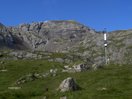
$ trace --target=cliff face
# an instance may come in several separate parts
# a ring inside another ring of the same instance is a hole
[[[71,21],[51,21],[35,23],[27,24],[22,24],[18,26],[14,27],[5,27],[4,25],[0,24],[0,44],[1,48],[6,47],[16,49],[20,49],[27,50],[25,49],[36,51],[60,52],[71,52],[76,54],[86,59],[88,58],[94,62],[96,61],[96,62],[100,64],[104,58],[104,57],[103,34],[95,31],[77,22],[73,21],[69,20]],[[109,33],[108,34],[108,46],[107,50],[108,60],[110,60],[110,62],[121,63],[132,63],[132,30],[126,30],[122,31],[116,31]]]
[[[11,47],[13,43],[13,39],[12,35],[9,31],[4,25],[0,23],[0,48]]]
[[[14,49],[27,49],[26,46],[26,42],[24,45],[24,41],[23,41],[15,35],[14,35],[12,31],[9,30],[11,29],[9,29],[2,24],[0,22],[0,49],[9,49],[7,48]]]

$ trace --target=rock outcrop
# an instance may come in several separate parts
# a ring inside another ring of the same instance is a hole
[[[68,67],[70,66],[64,66],[64,70],[63,68],[62,72],[74,73],[77,72],[81,72],[86,71],[92,68],[92,66],[88,66],[87,64],[81,63],[79,64],[78,64]]]
[[[77,64],[79,65],[74,65],[73,67],[76,72],[80,72],[88,70],[88,69],[91,67],[86,65],[88,64]]]
[[[1,49],[5,48],[18,49],[27,49],[27,43],[26,45],[25,41],[22,40],[15,35],[13,35],[13,33],[6,27],[2,24],[0,22],[0,49],[3,48]]]
[[[70,91],[74,91],[78,89],[78,86],[75,81],[72,77],[68,77],[67,79],[63,80],[58,89],[59,90],[62,92]]]
[[[9,47],[11,47],[13,44],[14,39],[13,39],[12,35],[4,25],[0,23],[0,48]]]

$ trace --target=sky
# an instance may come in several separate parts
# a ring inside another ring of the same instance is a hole
[[[92,28],[98,31],[100,31],[104,29],[105,27],[109,31],[117,30],[132,29],[132,0],[0,0],[0,13],[1,11],[0,18],[0,22],[7,26],[15,26],[19,24],[26,23],[38,22],[50,20],[74,20]]]

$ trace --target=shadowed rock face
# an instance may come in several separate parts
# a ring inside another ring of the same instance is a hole
[[[5,27],[4,25],[0,24],[0,48],[6,47],[16,49],[23,49],[23,50],[27,49],[39,51],[58,52],[67,52],[71,51],[82,57],[83,57],[93,64],[95,61],[97,64],[101,64],[104,59],[104,48],[103,43],[104,45],[103,39],[103,35],[101,32],[97,32],[77,22],[69,20],[70,21],[61,20],[63,21],[53,21],[39,22],[28,24],[22,24],[18,26],[14,27]],[[108,45],[107,52],[110,62],[123,63],[132,63],[132,30],[126,30],[122,31],[114,31],[110,33],[108,33]]]
[[[15,35],[13,35],[13,33],[6,27],[2,24],[0,22],[0,48],[5,48],[18,49],[27,49],[26,46],[26,42],[24,45],[24,41],[23,41],[20,39]]]
[[[8,30],[4,25],[0,23],[0,48],[9,47],[11,47],[13,43],[13,38],[11,34]]]

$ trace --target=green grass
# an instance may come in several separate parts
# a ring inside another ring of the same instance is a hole
[[[18,60],[16,61],[10,61],[6,62],[5,67],[7,68],[8,72],[0,72],[0,99],[41,99],[45,96],[49,99],[58,99],[62,96],[66,95],[69,99],[132,99],[132,66],[130,65],[114,65],[106,66],[103,68],[99,69],[96,71],[89,71],[78,73],[62,73],[60,72],[54,77],[49,76],[49,77],[42,79],[38,79],[34,81],[28,82],[24,84],[19,85],[23,88],[19,90],[9,90],[8,87],[14,85],[15,81],[24,75],[25,75],[34,71],[35,72],[39,72],[41,73],[49,71],[49,69],[54,68],[62,69],[62,64],[53,62],[50,62],[42,60]],[[80,90],[72,92],[61,93],[57,91],[56,90],[59,85],[63,79],[64,79],[70,76],[73,77],[81,88]],[[106,88],[106,90],[99,90],[103,88]],[[48,91],[45,90],[48,88]]]

